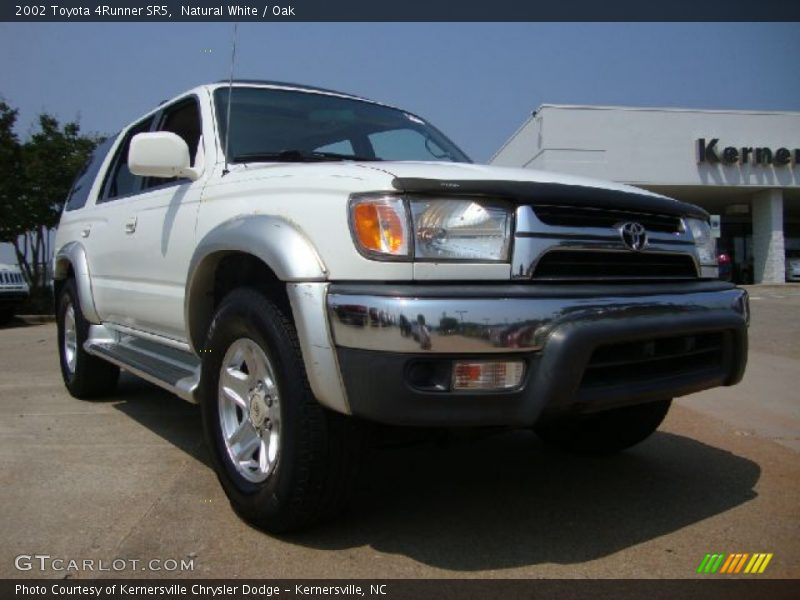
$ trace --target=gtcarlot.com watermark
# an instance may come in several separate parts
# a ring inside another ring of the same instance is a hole
[[[194,558],[163,558],[141,559],[116,558],[112,560],[94,559],[83,559],[56,557],[46,554],[21,554],[15,557],[14,566],[19,571],[58,572],[111,572],[134,571],[161,572],[175,572],[194,571]]]

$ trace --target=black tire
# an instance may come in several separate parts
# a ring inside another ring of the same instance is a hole
[[[310,390],[294,326],[280,308],[255,289],[241,288],[229,293],[222,301],[211,324],[202,356],[201,402],[205,437],[218,478],[235,511],[245,520],[264,530],[279,533],[299,530],[335,516],[346,504],[354,487],[361,451],[362,431],[355,420],[325,409],[317,401]],[[272,364],[279,395],[280,437],[277,462],[265,480],[255,483],[246,479],[236,469],[223,440],[218,393],[220,373],[226,353],[233,343],[247,338],[257,344]]]
[[[655,432],[664,419],[671,405],[671,399],[659,401],[615,409],[588,415],[564,417],[547,421],[537,426],[534,430],[545,443],[571,453],[589,455],[604,455],[613,454],[631,447],[643,441]]]
[[[119,375],[118,367],[86,352],[82,347],[87,338],[90,324],[82,314],[74,279],[68,279],[61,288],[57,304],[57,312],[56,316],[58,335],[59,361],[62,375],[65,385],[72,396],[81,399],[91,399],[111,394],[115,389]],[[68,363],[65,346],[65,316],[70,305],[74,311],[75,336],[76,340],[74,367],[71,369]]]
[[[5,325],[9,323],[12,319],[14,315],[14,309],[0,309],[0,325]]]

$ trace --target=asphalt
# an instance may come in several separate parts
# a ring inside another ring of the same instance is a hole
[[[794,383],[800,370],[800,286],[752,288],[751,356],[745,381],[737,387],[705,392],[677,400],[660,431],[638,447],[611,459],[580,459],[549,451],[529,432],[513,432],[482,439],[383,447],[370,450],[352,507],[339,521],[303,534],[275,537],[246,525],[231,510],[207,462],[198,409],[132,377],[124,377],[116,395],[93,403],[72,399],[64,390],[57,367],[54,325],[16,321],[0,331],[0,577],[270,577],[337,578],[476,577],[480,578],[693,577],[702,557],[708,552],[767,552],[775,554],[762,577],[800,578],[800,403]],[[119,571],[18,571],[14,557],[35,554],[64,559],[104,561],[107,567],[116,559],[193,560],[193,571],[142,571],[140,566]]]

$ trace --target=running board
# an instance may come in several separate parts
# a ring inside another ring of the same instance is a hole
[[[165,389],[190,402],[195,403],[199,401],[197,393],[200,376],[200,360],[193,354],[152,341],[131,335],[124,335],[101,326],[91,326],[89,338],[83,346],[87,352],[114,364],[131,373]]]

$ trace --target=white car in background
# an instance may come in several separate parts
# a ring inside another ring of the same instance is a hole
[[[17,265],[13,265],[0,263],[0,324],[4,324],[10,321],[18,307],[29,298],[29,287],[21,271]]]
[[[786,257],[786,281],[800,281],[800,250],[788,250]]]

